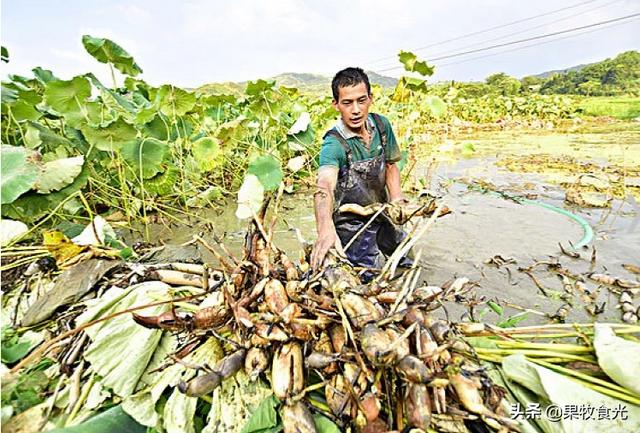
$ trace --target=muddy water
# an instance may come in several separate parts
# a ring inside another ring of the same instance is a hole
[[[534,273],[549,295],[544,297],[530,277],[518,271],[518,267],[528,267],[538,260],[559,259],[563,266],[577,273],[592,271],[607,272],[615,276],[632,280],[637,277],[621,267],[622,262],[640,265],[640,214],[636,202],[630,193],[625,200],[614,200],[610,209],[581,208],[564,204],[565,189],[557,184],[558,173],[526,173],[508,170],[496,163],[508,156],[525,157],[542,153],[557,156],[571,156],[582,162],[591,162],[601,165],[615,164],[629,166],[640,166],[640,126],[612,132],[596,130],[560,133],[496,132],[426,143],[417,154],[418,160],[405,186],[426,187],[442,195],[454,214],[440,219],[416,246],[415,251],[421,250],[422,278],[430,284],[440,284],[455,276],[465,276],[479,283],[476,297],[504,301],[552,315],[564,302],[560,298],[563,288],[559,278],[540,267]],[[235,254],[241,251],[245,224],[234,217],[235,205],[231,202],[225,207],[205,211],[200,220],[194,220],[188,225],[170,229],[160,226],[152,229],[152,239],[177,244],[188,241],[195,232],[204,232],[204,238],[224,235],[226,243]],[[306,192],[284,197],[276,223],[275,243],[295,257],[301,246],[289,226],[297,227],[305,239],[312,241],[316,238],[311,195]],[[533,204],[520,204],[497,195],[468,189],[468,183],[491,182],[496,190],[518,195],[529,194],[539,201],[563,208],[584,218],[594,230],[594,238],[588,248],[580,251],[581,258],[575,259],[560,254],[558,242],[568,247],[570,242],[576,243],[584,236],[580,225],[560,213]],[[598,304],[606,303],[605,312],[595,318],[587,313],[582,302],[576,301],[567,320],[592,321],[620,321],[621,314],[615,307],[618,298],[606,288],[601,288],[597,300]],[[499,267],[484,262],[498,254],[505,258],[514,258],[517,263]],[[487,321],[498,321],[518,312],[517,308],[506,308],[501,318],[491,311],[482,318]],[[531,313],[525,323],[545,322],[548,318]],[[463,313],[463,309],[453,305],[448,311],[456,320]],[[591,249],[594,245],[598,253],[595,267],[590,264]],[[587,279],[589,290],[597,290],[597,285]],[[211,256],[203,250],[204,260],[212,260]],[[568,176],[577,173],[559,173]]]

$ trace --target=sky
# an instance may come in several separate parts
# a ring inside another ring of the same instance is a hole
[[[91,71],[106,83],[111,82],[108,66],[97,62],[83,48],[81,38],[84,34],[112,39],[131,54],[144,71],[140,77],[155,86],[167,83],[189,88],[212,82],[255,80],[287,72],[315,73],[330,76],[346,66],[358,66],[397,78],[403,73],[396,56],[400,50],[408,50],[427,60],[507,42],[588,25],[640,12],[640,0],[545,0],[527,1],[505,0],[354,0],[350,1],[330,0],[233,0],[122,0],[5,0],[1,2],[0,33],[2,44],[9,49],[10,63],[1,65],[3,80],[9,74],[30,75],[30,70],[37,66],[52,70],[57,77],[65,79]],[[603,60],[626,50],[640,50],[640,16],[628,20],[496,49],[433,61],[437,73],[429,80],[482,80],[492,73],[504,72],[517,77]]]

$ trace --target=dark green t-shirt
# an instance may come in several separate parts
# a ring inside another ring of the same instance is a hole
[[[353,161],[357,161],[369,159],[379,156],[382,150],[381,143],[381,137],[371,113],[368,116],[368,125],[374,130],[369,149],[366,147],[364,142],[360,136],[355,135],[345,127],[340,125],[333,127],[345,136],[351,150]],[[345,150],[337,138],[330,135],[325,138],[320,152],[319,165],[324,166],[329,165],[341,168],[347,164],[347,159]],[[401,154],[391,125],[388,119],[380,115],[386,131],[387,141],[385,156],[387,163],[394,163],[401,160]]]

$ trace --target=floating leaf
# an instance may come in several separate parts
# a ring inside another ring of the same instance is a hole
[[[143,71],[135,62],[132,56],[116,43],[106,38],[95,38],[88,35],[83,35],[82,40],[83,45],[89,54],[102,63],[109,63],[125,75],[135,76]]]
[[[434,73],[434,68],[430,66],[429,67],[425,61],[418,61],[416,54],[409,52],[401,51],[398,55],[400,61],[404,66],[405,70],[409,72],[416,72],[424,76],[430,76]]]
[[[84,156],[80,155],[75,157],[60,159],[45,163],[41,170],[39,177],[34,186],[39,193],[48,193],[52,191],[57,191],[72,183],[76,177],[80,174],[84,163]]]
[[[264,196],[264,188],[258,177],[252,174],[247,174],[241,187],[238,192],[238,206],[236,213],[237,218],[242,219],[250,218],[260,210]]]
[[[196,101],[196,96],[192,93],[171,85],[162,85],[157,91],[155,99],[155,103],[161,113],[167,116],[172,117],[182,116],[194,108]]]
[[[256,176],[267,191],[277,189],[281,182],[283,177],[283,173],[279,161],[271,155],[263,155],[265,156],[260,156],[252,160],[249,164],[247,172]]]
[[[32,188],[37,178],[39,172],[38,166],[29,158],[33,152],[23,147],[3,145],[0,156],[2,173],[1,182],[1,203],[6,204],[11,203],[24,193]]]
[[[162,171],[162,163],[169,150],[169,146],[165,143],[153,138],[149,138],[125,144],[122,148],[121,152],[124,159],[129,164],[134,177],[147,179],[151,178]]]
[[[114,122],[103,128],[96,128],[86,125],[82,126],[81,130],[86,140],[98,149],[104,151],[113,151],[121,149],[123,145],[133,142],[136,138],[137,134],[137,130],[131,125],[125,122],[121,117]]]
[[[193,144],[192,151],[194,157],[201,171],[210,172],[217,168],[222,162],[224,156],[217,139],[208,137],[204,137],[199,139]]]

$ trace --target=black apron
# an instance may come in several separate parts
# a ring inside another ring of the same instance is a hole
[[[376,114],[372,113],[377,131],[380,135],[382,151],[379,156],[369,159],[358,161],[353,161],[352,152],[347,142],[337,130],[333,129],[327,132],[326,137],[330,135],[338,139],[346,152],[347,164],[339,169],[338,178],[335,194],[333,219],[337,234],[344,247],[361,228],[369,221],[370,217],[364,217],[348,213],[338,213],[337,209],[343,204],[352,203],[365,206],[375,203],[384,203],[388,201],[386,186],[386,166],[385,153],[387,142],[386,132],[381,118]],[[355,240],[346,252],[348,259],[353,265],[368,268],[380,268],[380,250],[386,255],[391,255],[400,242],[405,238],[406,234],[392,223],[385,215],[380,214]]]

